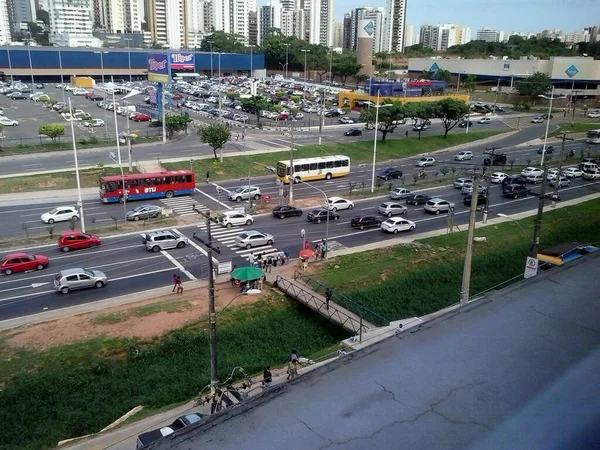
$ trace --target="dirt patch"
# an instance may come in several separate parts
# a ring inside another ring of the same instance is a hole
[[[96,312],[63,318],[51,322],[25,326],[11,330],[6,335],[6,344],[12,347],[33,349],[42,351],[57,346],[103,336],[148,339],[162,335],[173,329],[178,328],[207,316],[208,312],[208,293],[207,288],[188,289],[183,295],[170,294],[121,306],[117,306]],[[216,294],[216,310],[222,309],[235,295],[239,294],[239,289],[226,284],[221,284]],[[265,294],[241,296],[234,301],[236,306],[252,303],[260,300]],[[139,314],[140,309],[149,305],[155,305],[157,312],[147,315]],[[185,308],[168,308],[168,302],[185,302]],[[170,311],[161,311],[160,304]],[[111,320],[115,317],[123,320]]]

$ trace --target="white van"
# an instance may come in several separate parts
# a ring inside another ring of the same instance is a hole
[[[595,163],[590,162],[586,162],[581,164],[581,170],[584,172],[590,172],[597,171],[599,168],[597,164]]]
[[[127,105],[129,106],[123,106],[118,109],[118,114],[125,116],[129,116],[131,113],[135,113],[136,111],[136,106],[132,105]]]
[[[599,170],[598,168],[594,170],[584,171],[583,175],[583,179],[587,180],[591,180],[600,179],[600,168]]]
[[[527,176],[526,179],[528,183],[538,184],[543,182],[544,176],[542,172],[542,174],[536,173],[537,174],[532,174]]]

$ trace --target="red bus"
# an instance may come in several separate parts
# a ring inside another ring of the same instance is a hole
[[[127,201],[157,198],[170,198],[181,195],[189,195],[193,193],[195,189],[195,177],[193,171],[189,170],[179,170],[175,171],[166,171],[150,173],[130,174],[126,174],[124,177]],[[100,198],[102,202],[107,203],[123,202],[123,176],[111,176],[100,177]]]

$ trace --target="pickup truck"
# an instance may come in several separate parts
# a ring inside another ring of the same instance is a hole
[[[139,435],[137,439],[136,450],[140,450],[153,443],[163,438],[172,434],[177,431],[193,424],[201,421],[203,416],[199,413],[190,413],[177,418],[171,425],[147,432]]]

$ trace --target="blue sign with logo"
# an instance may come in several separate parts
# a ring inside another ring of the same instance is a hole
[[[436,63],[435,63],[430,67],[430,71],[436,71],[440,69],[438,64]]]
[[[188,52],[176,52],[170,54],[170,65],[171,69],[177,69],[194,70],[195,68],[194,53]]]
[[[364,27],[364,31],[371,37],[373,35],[375,26],[374,25],[373,21],[371,21]]]
[[[575,76],[579,71],[578,70],[574,65],[571,65],[566,69],[565,73],[571,78]]]
[[[153,82],[168,83],[169,81],[169,59],[167,54],[148,54],[147,60],[148,66],[148,80]]]

